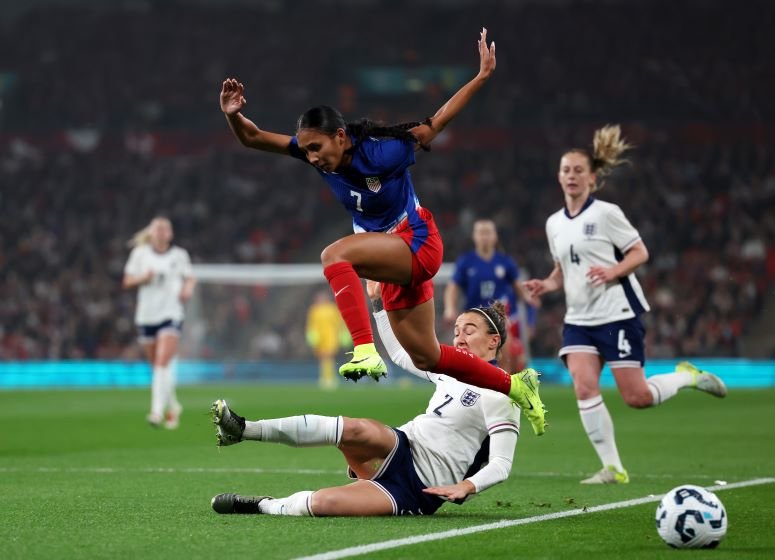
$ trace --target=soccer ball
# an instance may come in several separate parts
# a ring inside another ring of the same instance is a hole
[[[676,548],[715,548],[725,536],[727,529],[727,516],[724,506],[715,494],[701,487],[692,485],[682,485],[671,490],[663,497],[656,510],[656,527],[661,538],[670,546]]]

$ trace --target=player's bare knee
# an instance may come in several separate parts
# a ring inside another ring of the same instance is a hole
[[[340,446],[343,445],[362,442],[367,440],[368,432],[368,424],[361,419],[345,418],[343,424],[343,428]]]
[[[334,242],[323,249],[320,256],[321,262],[324,267],[334,264],[338,262],[343,262],[347,260],[344,256],[340,243]]]
[[[576,376],[574,376],[574,390],[577,400],[587,400],[598,396],[600,392],[599,384],[595,382],[585,382],[581,380]]]
[[[336,497],[327,492],[321,491],[316,491],[311,495],[309,504],[311,512],[316,516],[322,516],[329,515],[336,511],[337,502],[339,501]]]
[[[432,371],[438,362],[438,357],[433,357],[431,354],[422,352],[415,352],[410,355],[412,362],[414,366],[422,371]]]
[[[644,391],[646,392],[624,393],[621,395],[627,405],[633,408],[640,409],[652,406],[653,397],[649,391]]]

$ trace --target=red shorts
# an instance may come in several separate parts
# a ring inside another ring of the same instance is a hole
[[[399,236],[412,248],[419,240],[423,242],[417,250],[412,252],[412,277],[408,284],[402,285],[387,283],[382,284],[381,291],[384,308],[388,311],[415,307],[433,298],[434,291],[432,279],[438,271],[442,263],[443,255],[443,245],[440,234],[431,213],[423,208],[419,208],[418,213],[427,227],[427,237],[423,231],[424,240],[419,237],[417,232],[407,223],[399,225],[395,231],[391,233]]]

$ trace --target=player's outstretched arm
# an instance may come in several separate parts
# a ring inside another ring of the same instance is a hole
[[[241,111],[247,102],[244,96],[244,85],[235,78],[227,78],[223,83],[220,95],[220,106],[235,137],[245,146],[269,152],[289,154],[288,147],[291,141],[291,136],[261,130],[256,124],[242,115]]]
[[[137,275],[124,274],[122,281],[122,288],[126,290],[136,288],[140,286],[148,284],[152,282],[155,276],[154,271],[148,270],[145,274]]]
[[[427,146],[463,108],[473,96],[487,81],[496,67],[495,45],[494,41],[487,45],[487,29],[483,28],[480,34],[480,38],[477,43],[480,61],[480,68],[478,74],[453,95],[431,118],[430,124],[423,124],[411,129],[419,144]]]
[[[642,264],[648,261],[649,257],[648,251],[643,241],[639,241],[625,253],[622,261],[611,267],[591,266],[586,275],[590,280],[593,286],[600,286],[626,276],[631,273]]]
[[[531,279],[524,282],[523,286],[531,298],[535,299],[540,298],[543,294],[561,289],[563,286],[563,281],[562,270],[559,263],[556,262],[553,270],[547,278],[543,279]]]
[[[463,500],[468,496],[476,493],[476,488],[470,480],[466,479],[456,484],[436,487],[431,487],[423,489],[423,492],[429,494],[434,495],[449,501]]]
[[[413,363],[410,356],[400,344],[393,331],[386,313],[383,308],[381,296],[381,284],[371,280],[367,280],[367,294],[371,301],[374,312],[373,314],[377,327],[377,331],[390,357],[391,361],[408,372],[422,379],[430,381],[435,374],[429,373],[418,369]]]
[[[507,479],[511,471],[515,449],[518,439],[518,432],[511,430],[505,430],[490,435],[490,451],[487,464],[475,474],[455,484],[444,486],[424,488],[423,493],[435,495],[450,501],[464,500],[467,496],[481,492]]]

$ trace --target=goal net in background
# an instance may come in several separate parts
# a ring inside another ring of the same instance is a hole
[[[257,379],[277,381],[303,381],[317,379],[317,362],[305,340],[305,326],[308,310],[317,292],[330,289],[324,279],[321,264],[267,264],[255,265],[233,264],[196,264],[193,270],[198,282],[194,297],[188,305],[181,344],[181,358],[189,363],[186,369],[189,375],[202,380],[221,377],[237,379]],[[443,291],[455,265],[445,262],[436,276],[437,335],[442,342],[451,343],[453,329],[441,321],[443,306]],[[347,359],[343,348],[336,358],[341,362]],[[199,373],[192,373],[191,362],[198,363]],[[389,364],[393,371],[401,373],[399,369]]]

